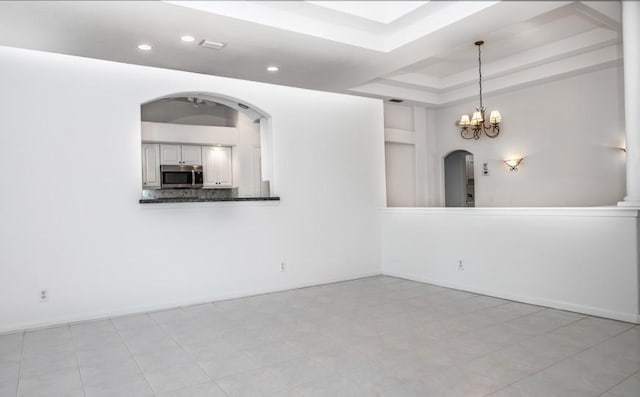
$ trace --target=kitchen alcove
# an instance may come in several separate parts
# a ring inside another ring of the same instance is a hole
[[[272,175],[271,125],[269,115],[252,105],[234,98],[201,92],[185,92],[168,95],[152,100],[141,105],[141,127],[142,203],[268,200],[277,200]]]

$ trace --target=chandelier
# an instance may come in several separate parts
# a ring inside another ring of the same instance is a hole
[[[479,84],[479,93],[480,105],[473,114],[470,120],[467,114],[462,116],[458,124],[461,128],[460,135],[465,139],[474,139],[478,140],[483,133],[490,138],[494,138],[498,136],[500,132],[500,128],[499,125],[502,120],[499,111],[495,110],[490,112],[489,121],[488,126],[486,123],[486,116],[485,118],[486,109],[483,105],[482,96],[482,82],[481,59],[481,47],[484,43],[484,41],[478,41],[474,43],[478,48]]]

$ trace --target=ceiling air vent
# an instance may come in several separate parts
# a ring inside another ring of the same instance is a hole
[[[401,103],[404,101],[401,99],[393,98],[388,100],[390,101],[388,102]]]
[[[203,40],[198,44],[202,47],[212,49],[219,50],[225,47],[227,43],[217,42],[208,40],[204,39],[206,40]]]

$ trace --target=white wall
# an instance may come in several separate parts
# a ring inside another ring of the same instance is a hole
[[[181,72],[0,47],[0,136],[0,164],[7,172],[2,180],[4,191],[0,198],[0,331],[86,319],[294,287],[375,274],[380,272],[378,208],[385,205],[382,102],[376,100]],[[272,117],[274,162],[273,175],[281,201],[273,203],[195,203],[142,205],[137,202],[140,196],[140,104],[175,92],[209,92],[238,98],[267,112]],[[50,302],[38,303],[38,289],[49,288]],[[288,262],[287,272],[280,273],[280,261]]]
[[[464,113],[469,114],[478,105],[477,100],[438,109],[436,126],[437,142],[436,163],[440,169],[436,171],[437,184],[442,184],[442,159],[449,153],[459,148],[474,153],[476,185],[476,207],[523,206],[580,206],[613,205],[623,198],[625,189],[625,152],[616,149],[624,145],[624,124],[621,71],[619,67],[609,68],[484,98],[484,103],[489,110],[500,109],[503,119],[500,135],[495,140],[483,136],[479,141],[462,139],[454,123]],[[517,172],[510,172],[502,160],[515,157],[525,157]],[[489,176],[481,176],[482,163],[488,163]]]
[[[640,322],[638,302],[638,209],[607,208],[489,209],[453,209],[449,208],[395,209],[381,210],[383,235],[382,246],[383,273],[469,291],[546,306],[633,322]],[[464,270],[458,270],[459,259],[463,261]]]
[[[410,144],[391,142],[385,142],[386,176],[387,198],[387,207],[412,207],[416,205],[416,182],[415,146]]]

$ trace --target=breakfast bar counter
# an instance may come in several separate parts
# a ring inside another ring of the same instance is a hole
[[[139,204],[171,203],[196,202],[223,202],[246,201],[279,201],[281,197],[167,197],[165,198],[143,198],[139,200]]]

